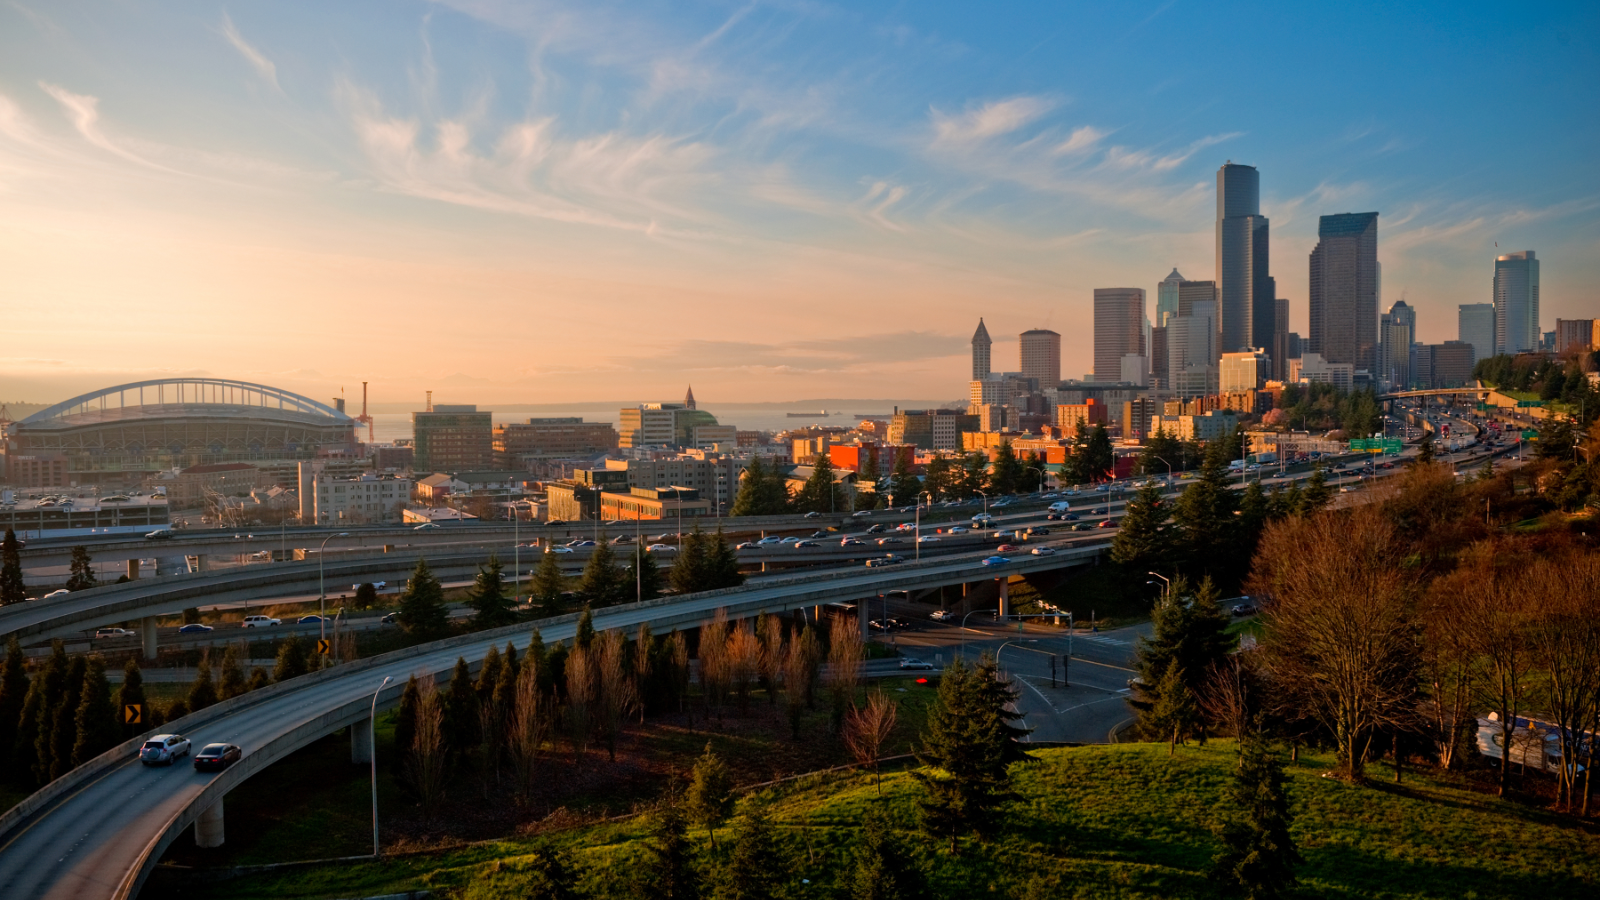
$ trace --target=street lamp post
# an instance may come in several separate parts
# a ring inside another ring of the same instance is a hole
[[[325,591],[324,563],[326,543],[334,537],[347,537],[349,533],[339,533],[326,536],[319,548],[318,560],[319,564],[319,635],[320,639],[326,639]]]
[[[375,725],[376,705],[379,695],[384,687],[389,683],[391,677],[386,676],[374,694],[369,719],[369,752],[371,784],[374,858],[380,857],[378,806],[377,795]]]
[[[1151,571],[1146,573],[1160,579],[1165,583],[1165,588],[1164,593],[1170,596],[1171,580],[1165,576],[1163,576],[1155,572]]]
[[[926,495],[931,503],[932,497],[930,491],[922,491],[917,494],[915,498],[913,543],[914,541],[914,561],[920,562],[920,520],[921,498]]]

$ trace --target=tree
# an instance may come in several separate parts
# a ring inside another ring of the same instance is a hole
[[[77,738],[76,716],[87,674],[87,661],[83,656],[71,658],[60,701],[52,711],[50,732],[41,735],[41,739],[48,738],[47,748],[41,748],[41,760],[48,762],[48,773],[40,779],[46,782],[56,780],[72,768],[72,751]]]
[[[957,477],[950,458],[936,453],[926,466],[923,482],[919,484],[906,467],[904,484],[897,473],[893,489],[896,506],[915,505],[918,499],[918,492],[925,489],[934,499],[944,499],[955,495],[958,490]],[[907,465],[903,457],[897,465],[897,471]]]
[[[569,734],[575,760],[580,763],[588,745],[596,696],[596,647],[577,645],[567,658],[565,668],[567,711]]]
[[[742,474],[739,489],[730,512],[731,516],[751,516],[780,515],[787,512],[790,504],[786,476],[776,465],[764,464],[760,456],[756,456]]]
[[[1302,515],[1309,515],[1323,509],[1331,502],[1333,494],[1332,489],[1327,484],[1325,471],[1322,466],[1318,465],[1306,483],[1299,512]]]
[[[847,710],[854,705],[855,691],[859,683],[864,651],[864,647],[859,627],[854,617],[837,617],[832,620],[829,638],[828,668],[828,686],[833,708],[832,726],[835,733],[841,733]]]
[[[1227,633],[1229,621],[1217,603],[1219,593],[1210,577],[1202,581],[1199,590],[1191,595],[1187,579],[1176,576],[1152,612],[1152,635],[1139,641],[1136,666],[1141,684],[1140,697],[1131,702],[1152,735],[1181,743],[1199,722],[1194,712],[1195,698],[1202,693],[1207,673],[1225,660],[1235,643]],[[1167,697],[1169,688],[1177,692]]]
[[[514,624],[517,620],[513,599],[506,594],[503,576],[503,567],[496,555],[491,555],[486,566],[479,566],[474,584],[467,598],[467,605],[474,609],[474,627],[485,630]]]
[[[1183,668],[1175,661],[1171,661],[1154,688],[1155,698],[1144,718],[1145,726],[1154,733],[1165,737],[1169,744],[1169,757],[1175,753],[1175,747],[1197,726],[1199,719],[1195,694],[1186,682]]]
[[[278,683],[306,674],[309,670],[306,646],[297,635],[291,635],[280,644],[273,673],[273,682]]]
[[[785,863],[785,846],[778,839],[765,810],[758,806],[753,806],[740,816],[734,828],[731,852],[718,871],[712,900],[778,900],[788,896],[786,885],[789,868]]]
[[[112,704],[110,685],[106,677],[105,660],[96,653],[89,657],[75,719],[76,738],[71,753],[71,765],[76,768],[117,745],[119,731],[117,713]]]
[[[597,657],[595,719],[597,730],[607,749],[609,759],[614,763],[617,739],[621,734],[624,720],[630,714],[638,700],[636,685],[630,677],[631,667],[628,663],[626,638],[620,631],[613,629],[604,633],[599,641]]]
[[[692,844],[688,841],[686,816],[676,797],[670,796],[655,809],[650,818],[650,840],[644,844],[645,858],[635,870],[632,895],[637,900],[697,900],[700,896],[700,879],[694,864]]]
[[[527,802],[533,792],[538,773],[537,763],[551,723],[553,706],[539,688],[539,671],[530,661],[518,674],[514,698],[507,722],[507,747],[517,795],[522,802]]]
[[[922,872],[912,863],[909,848],[895,838],[889,819],[881,804],[873,804],[865,815],[860,839],[857,843],[848,883],[850,900],[920,900],[929,896],[928,886]]]
[[[1410,605],[1413,577],[1405,563],[1407,551],[1380,509],[1369,505],[1276,522],[1264,534],[1251,593],[1274,598],[1263,611],[1264,635],[1258,649],[1279,698],[1322,726],[1332,736],[1345,779],[1354,782],[1365,780],[1364,766],[1373,736],[1383,728],[1413,721],[1416,704],[1416,629]]]
[[[432,640],[443,636],[449,630],[448,613],[444,599],[442,586],[432,573],[425,559],[419,559],[403,595],[396,620],[411,636],[424,640]]]
[[[87,548],[81,545],[73,547],[71,551],[70,572],[65,588],[70,591],[84,590],[96,586],[97,582]]]
[[[924,828],[932,837],[948,839],[950,853],[955,854],[960,836],[970,833],[987,840],[997,832],[999,807],[1013,797],[1008,766],[1014,761],[1028,758],[1016,742],[1028,732],[1012,724],[1021,716],[1006,709],[1018,693],[1009,683],[1000,681],[995,663],[987,656],[972,668],[958,658],[942,674],[936,700],[930,709],[918,758],[924,768],[911,774],[925,791],[920,806]]]
[[[477,746],[481,738],[479,731],[479,700],[468,664],[463,657],[459,656],[443,700],[444,733],[450,745],[462,751],[467,751]]]
[[[596,632],[594,628],[592,611],[586,606],[582,612],[575,628],[574,645],[575,649],[590,649],[596,637]]]
[[[1021,480],[1022,470],[1021,465],[1009,440],[1002,439],[991,467],[989,480],[992,492],[996,494],[1013,494],[1017,492]]]
[[[1191,483],[1179,498],[1173,515],[1174,525],[1178,534],[1177,549],[1187,571],[1198,573],[1210,573],[1229,579],[1235,577],[1231,564],[1237,529],[1234,515],[1236,498],[1226,483],[1226,461],[1219,446],[1213,445],[1208,451],[1198,479]]]
[[[395,718],[394,745],[401,758],[401,770],[404,771],[415,741],[417,712],[420,699],[420,688],[415,674],[409,677],[400,699]]]
[[[541,615],[547,617],[560,615],[562,611],[561,596],[566,589],[567,579],[561,570],[557,554],[547,551],[541,555],[541,560],[533,575],[530,587],[530,599],[538,608]]]
[[[12,529],[7,527],[3,541],[0,545],[0,607],[22,602],[27,599],[20,557],[20,545]]]
[[[248,689],[243,671],[234,647],[230,645],[225,650],[220,666],[220,683],[218,691],[218,700],[225,700],[246,693]]]
[[[1086,469],[1087,481],[1101,481],[1113,477],[1114,456],[1109,434],[1104,424],[1095,426],[1084,452],[1084,465]]]
[[[734,802],[731,776],[725,764],[713,750],[712,745],[708,741],[704,753],[696,762],[691,775],[691,781],[685,797],[686,811],[691,821],[697,826],[706,828],[714,848],[716,845],[715,828],[725,820],[732,810]]]
[[[579,874],[569,853],[541,840],[530,848],[530,852],[511,865],[496,865],[486,869],[460,893],[461,900],[502,900],[513,897],[523,900],[578,900],[586,895],[578,890]]]
[[[678,555],[669,571],[668,578],[674,590],[681,594],[705,590],[710,578],[708,552],[706,538],[697,525],[692,532],[682,537]]]
[[[705,589],[719,589],[741,586],[746,578],[739,570],[739,562],[736,551],[726,539],[720,526],[715,534],[706,538],[706,571],[707,583]]]
[[[1127,504],[1125,515],[1112,542],[1111,558],[1131,576],[1142,578],[1145,572],[1170,559],[1170,539],[1167,533],[1168,510],[1159,488],[1153,485],[1145,485]]]
[[[858,471],[858,484],[877,486],[882,477],[879,459],[879,452],[881,448],[870,445],[863,445],[861,449],[860,464]]]
[[[246,692],[254,691],[268,686],[271,682],[269,673],[262,667],[257,666],[252,668],[246,686]]]
[[[812,473],[794,499],[794,509],[798,512],[816,512],[820,514],[830,514],[851,509],[848,501],[836,480],[833,466],[828,453],[817,453],[812,462]]]
[[[142,685],[142,673],[136,659],[130,656],[125,662],[123,681],[118,693],[117,706],[115,713],[117,723],[125,723],[124,713],[128,706],[137,706],[141,708],[142,723],[126,723],[121,725],[120,736],[125,740],[153,728],[153,709],[146,699]]]
[[[355,607],[361,609],[371,609],[378,604],[379,596],[375,585],[371,583],[361,583],[356,590],[354,600]]]
[[[404,769],[409,786],[414,791],[426,814],[431,814],[443,798],[449,774],[447,763],[448,748],[443,731],[443,708],[434,679],[430,676],[418,680],[415,710],[415,729],[410,753]]]
[[[16,742],[18,728],[29,687],[29,681],[26,671],[24,653],[17,638],[13,635],[8,641],[6,658],[0,666],[0,755],[0,759],[7,759]]]
[[[577,586],[577,590],[588,606],[608,606],[623,602],[633,595],[633,585],[625,582],[624,572],[617,563],[614,551],[603,535],[591,552]]]
[[[52,721],[52,713],[61,700],[69,665],[62,640],[52,640],[52,654],[41,669],[31,679],[18,723],[13,771],[32,777],[34,785],[42,785],[48,781],[48,737]]]
[[[1431,432],[1424,432],[1418,448],[1418,454],[1416,458],[1416,463],[1420,465],[1425,465],[1432,464],[1435,460],[1435,449],[1433,436]]]
[[[189,709],[196,712],[215,704],[218,699],[217,693],[208,656],[203,654],[196,669],[195,678],[188,691],[186,698]]]
[[[1229,895],[1252,900],[1274,900],[1284,895],[1298,883],[1292,869],[1302,862],[1290,832],[1293,816],[1289,803],[1281,760],[1260,738],[1241,740],[1240,764],[1232,780],[1224,789],[1224,799],[1234,813],[1233,819],[1214,829],[1224,848],[1214,859],[1210,875]]]
[[[846,717],[844,734],[846,745],[859,764],[872,766],[878,795],[882,796],[879,760],[897,721],[897,711],[895,703],[879,688],[868,693],[866,704],[861,708],[852,707]]]
[[[961,461],[959,470],[952,473],[960,478],[953,492],[960,497],[976,497],[988,486],[988,462],[983,454],[976,452],[965,454]]]

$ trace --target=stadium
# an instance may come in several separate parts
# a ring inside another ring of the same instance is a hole
[[[7,481],[19,486],[136,484],[160,471],[226,463],[249,463],[280,478],[290,476],[300,461],[353,456],[358,450],[354,432],[355,420],[340,410],[288,391],[254,383],[219,379],[185,378],[147,381],[114,386],[75,397],[35,413],[12,425],[8,440],[4,442]]]

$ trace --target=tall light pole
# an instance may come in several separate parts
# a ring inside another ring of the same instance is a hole
[[[325,592],[324,561],[326,543],[334,537],[347,537],[349,533],[339,533],[326,536],[319,548],[318,560],[319,564],[319,626],[321,639],[326,639]]]
[[[930,491],[922,491],[917,494],[915,498],[913,542],[914,540],[914,561],[920,562],[920,521],[921,497],[928,496],[931,505],[932,496]]]
[[[1034,471],[1040,475],[1040,479],[1035,494],[1043,494],[1046,481],[1046,475],[1040,468],[1032,466],[1025,466],[1022,471]]]
[[[392,678],[387,675],[374,693],[369,718],[369,752],[371,785],[374,857],[378,859],[380,855],[376,768],[375,720],[377,699],[382,690]]]
[[[1160,579],[1165,583],[1165,589],[1164,593],[1170,597],[1171,581],[1170,579],[1155,572],[1151,571],[1146,573]]]
[[[513,501],[511,505],[514,527],[514,566],[513,583],[514,605],[520,605],[520,508],[517,502]]]

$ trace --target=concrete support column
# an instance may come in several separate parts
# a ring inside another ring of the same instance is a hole
[[[858,620],[862,641],[867,643],[871,638],[870,631],[868,623],[869,619],[869,613],[870,599],[862,599],[857,601]]]
[[[999,612],[1002,619],[1010,615],[1011,612],[1009,598],[1009,579],[1005,577],[997,579],[998,583],[999,597]]]
[[[198,572],[205,572],[210,570],[208,555],[204,554],[196,554],[196,567]]]
[[[140,629],[143,655],[145,660],[152,661],[156,659],[158,655],[157,628],[157,617],[144,617],[140,623]]]
[[[370,717],[354,723],[350,726],[351,748],[351,763],[370,763],[372,759],[373,746]]]
[[[224,810],[223,799],[219,798],[212,806],[201,813],[195,822],[194,828],[196,845],[201,848],[214,848],[222,846],[224,842]]]
[[[137,580],[140,574],[141,562],[138,558],[126,560],[126,575],[129,580]]]

